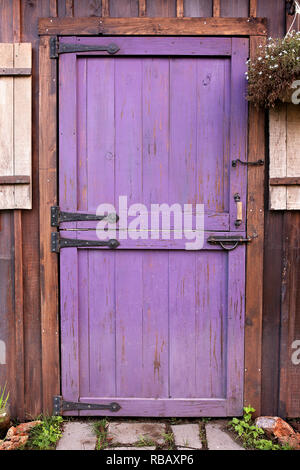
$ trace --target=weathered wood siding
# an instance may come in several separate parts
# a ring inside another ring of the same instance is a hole
[[[117,17],[143,16],[156,17],[171,17],[176,15],[176,0],[148,0],[139,11],[138,0],[52,0],[0,0],[0,42],[33,42],[33,210],[17,214],[8,211],[0,213],[0,339],[7,344],[8,365],[0,365],[0,381],[8,380],[12,396],[16,398],[13,404],[14,415],[37,414],[42,410],[43,395],[41,352],[40,289],[39,239],[38,148],[39,137],[38,114],[39,97],[38,80],[38,43],[37,22],[39,17],[60,16],[94,16],[109,15]],[[299,367],[291,366],[291,342],[300,338],[300,249],[299,244],[300,212],[269,212],[268,185],[266,180],[266,198],[265,203],[266,217],[264,286],[263,349],[263,363],[262,378],[263,382],[262,409],[265,414],[277,413],[279,402],[281,414],[299,414],[299,402],[291,396],[300,389]],[[220,15],[226,17],[248,16],[250,11],[250,0],[221,0],[220,5],[212,0],[183,0],[183,14],[190,17]],[[267,17],[269,22],[269,34],[282,37],[286,29],[285,0],[257,0],[257,16]],[[15,282],[21,275],[23,280],[22,288],[14,289]],[[22,264],[14,256],[15,248],[17,253],[22,253]],[[282,371],[280,395],[279,363]],[[23,336],[24,345],[19,339]],[[251,2],[252,9],[255,2]]]

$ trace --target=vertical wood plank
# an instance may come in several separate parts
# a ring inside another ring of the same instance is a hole
[[[287,126],[286,122],[287,114],[287,109],[286,104],[280,104],[274,109],[270,109],[269,114],[269,138],[270,160],[270,178],[277,177],[285,177],[287,174]],[[287,187],[278,187],[270,186],[270,210],[286,210],[287,206]]]
[[[56,17],[58,13],[58,0],[49,0],[49,4],[50,16],[52,17]],[[66,0],[67,3],[68,0]]]
[[[21,0],[13,0],[13,41],[16,42],[21,42]]]
[[[74,0],[66,0],[66,17],[73,17],[74,15]]]
[[[139,16],[139,9],[138,0],[126,0],[124,3],[124,0],[110,0],[109,3],[109,16],[112,17],[120,17],[124,18],[129,17],[135,17]]]
[[[287,153],[286,170],[286,177],[300,176],[300,155],[299,151],[300,145],[300,107],[292,104],[288,104],[287,107],[286,138],[286,149]],[[300,210],[300,187],[287,187],[287,210]]]
[[[109,17],[110,14],[109,9],[109,0],[102,0],[102,17]]]
[[[185,17],[209,17],[213,16],[213,0],[184,0],[184,13]]]
[[[256,410],[258,416],[261,412],[261,390],[262,354],[262,325],[263,303],[263,266],[264,244],[264,180],[265,176],[262,167],[253,167],[248,169],[248,200],[247,217],[248,225],[247,229],[248,235],[254,239],[247,248],[246,289],[245,353],[245,388],[244,401],[245,405],[251,404]],[[250,105],[249,114],[249,150],[248,161],[250,162],[265,158],[265,111]],[[250,56],[254,59],[258,46],[266,44],[266,38],[253,36],[250,40]]]
[[[221,5],[221,17],[248,17],[249,15],[249,0],[222,0]]]
[[[257,17],[257,0],[250,0],[250,16],[253,17]]]
[[[220,17],[221,11],[221,7],[220,0],[213,0],[213,17]]]
[[[147,3],[147,16],[150,17],[175,17],[176,15],[176,0],[163,0],[165,1],[157,0],[148,0]]]
[[[57,86],[56,71],[56,61],[50,60],[50,37],[43,37],[40,43],[39,71],[40,83],[40,107],[39,120],[40,124],[39,147],[40,222],[40,266],[41,288],[41,323],[42,345],[42,372],[43,406],[44,412],[52,412],[52,397],[60,393],[59,341],[58,300],[58,276],[57,255],[50,252],[50,242],[52,230],[50,224],[50,210],[52,206],[57,204],[57,178],[56,174],[57,122],[56,116],[57,110],[56,90]]]
[[[184,17],[184,1],[182,0],[177,0],[176,9],[176,16],[180,18]]]
[[[142,17],[146,16],[146,0],[139,0],[139,16]]]
[[[31,176],[32,171],[31,167],[32,155],[32,77],[18,77],[14,79],[14,174]],[[14,67],[19,68],[32,68],[32,52],[30,43],[14,44]],[[14,203],[14,208],[27,209],[32,209],[32,184],[28,185],[15,187]]]
[[[13,84],[13,77],[0,77],[0,100],[1,104],[0,115],[0,174],[4,176],[14,175],[14,162],[13,158],[14,144],[13,119],[13,103],[14,99]],[[14,187],[10,186],[0,186],[0,210],[14,207]],[[2,43],[0,46],[0,67],[13,67],[14,60],[13,49],[13,44],[6,44]]]
[[[24,356],[25,352],[24,345],[24,304],[23,299],[24,299],[23,276],[23,257],[22,234],[22,213],[19,209],[14,212],[14,251],[15,261],[14,265],[15,273],[14,281],[15,307],[15,355],[17,374],[17,385],[16,390],[17,394],[16,401],[16,407],[17,415],[20,419],[24,419],[25,415],[24,410],[25,381],[24,366]]]

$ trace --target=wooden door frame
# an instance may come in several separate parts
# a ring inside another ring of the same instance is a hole
[[[40,244],[42,362],[43,412],[52,412],[52,397],[60,394],[59,304],[59,284],[57,255],[50,252],[50,243],[51,233],[56,230],[50,226],[50,208],[58,202],[58,146],[57,95],[58,91],[57,76],[57,61],[50,58],[50,40],[52,36],[96,36],[100,35],[139,36],[241,36],[250,38],[250,57],[254,59],[258,45],[266,43],[267,29],[266,20],[261,18],[145,18],[112,18],[106,17],[68,18],[40,18],[39,23],[40,44],[39,53],[39,168]],[[262,363],[263,272],[264,228],[264,187],[265,173],[262,167],[253,167],[248,168],[248,189],[247,234],[253,239],[247,250],[246,279],[245,368],[244,404],[250,404],[257,410],[257,414],[261,413]],[[249,105],[248,162],[254,162],[265,158],[265,111]]]

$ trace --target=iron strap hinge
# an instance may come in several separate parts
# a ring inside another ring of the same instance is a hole
[[[110,403],[106,405],[102,404],[94,404],[75,402],[64,401],[62,396],[54,396],[53,401],[53,416],[60,416],[62,413],[70,411],[88,411],[107,410],[113,412],[117,412],[122,408],[119,404],[115,402]]]
[[[61,211],[58,206],[52,206],[51,209],[51,227],[59,227],[60,224],[68,222],[73,222],[86,221],[84,222],[93,221],[100,221],[105,220],[110,223],[113,224],[117,223],[119,219],[118,215],[114,213],[106,215],[102,215],[98,216],[94,214],[89,214],[65,212]]]
[[[116,249],[120,244],[118,240],[112,239],[107,241],[83,240],[65,238],[61,238],[60,233],[58,232],[53,232],[51,235],[51,253],[60,253],[60,250],[64,248],[83,248],[102,247],[106,247],[110,249]]]
[[[120,49],[118,45],[114,43],[111,43],[107,45],[87,45],[76,43],[73,44],[69,43],[64,43],[60,42],[58,36],[53,36],[50,40],[50,59],[57,59],[60,54],[73,53],[77,53],[102,52],[100,51],[106,52],[111,55],[116,54]]]
[[[208,243],[213,244],[219,244],[224,250],[228,251],[232,251],[237,248],[239,244],[244,244],[249,243],[253,240],[250,237],[244,238],[240,236],[212,236],[207,239]]]

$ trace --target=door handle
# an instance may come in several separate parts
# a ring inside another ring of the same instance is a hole
[[[207,241],[211,244],[219,244],[224,250],[228,251],[232,251],[236,249],[240,244],[246,244],[251,242],[252,240],[250,237],[246,238],[244,238],[240,236],[210,236]]]
[[[235,194],[234,199],[236,203],[237,209],[237,217],[235,222],[235,226],[238,227],[239,227],[242,225],[243,221],[243,203],[241,200],[240,194],[236,193],[238,194]]]

